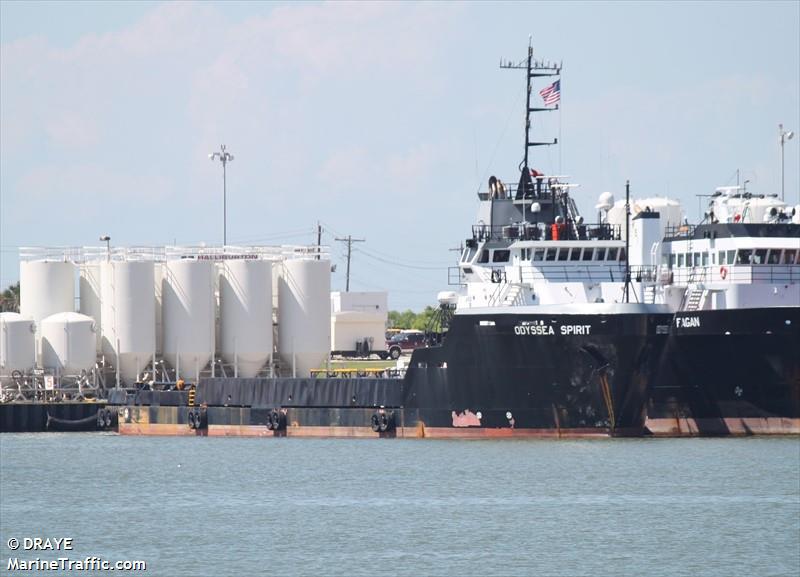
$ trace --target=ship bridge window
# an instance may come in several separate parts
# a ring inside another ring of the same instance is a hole
[[[488,263],[489,261],[489,250],[487,249],[483,249],[479,258],[478,263]]]
[[[572,248],[570,254],[569,260],[572,261],[578,261],[580,260],[581,252],[582,248]]]
[[[492,262],[498,263],[507,262],[509,261],[510,254],[510,250],[503,249],[501,250],[494,250],[493,255]]]
[[[768,254],[767,263],[770,264],[780,264],[781,249],[771,249]]]
[[[746,249],[741,249],[737,251],[736,258],[736,264],[743,264],[747,265],[752,263],[752,250]]]
[[[733,265],[735,261],[735,255],[736,251],[734,250],[728,250],[726,254],[726,264],[731,265]]]
[[[526,261],[531,259],[531,253],[532,249],[530,248],[524,248],[520,249],[520,260]]]
[[[791,265],[791,264],[795,264],[796,260],[796,250],[785,250],[784,252],[783,263]]]
[[[684,267],[684,254],[679,254],[678,257],[678,266],[679,268]]]
[[[568,258],[570,249],[566,248],[561,248],[559,251],[557,260],[560,261],[566,261]]]
[[[709,255],[707,252],[703,252],[705,253],[702,253],[702,266],[708,266],[709,262]]]
[[[544,249],[542,248],[538,248],[534,250],[533,261],[540,261],[544,260]]]
[[[670,254],[669,268],[670,267],[671,268],[675,267],[677,258],[676,259],[677,255],[673,253],[674,254]]]
[[[607,254],[607,260],[612,261],[616,261],[618,257],[618,252],[617,248],[609,248]]]
[[[590,248],[584,248],[582,260],[584,261],[588,261],[592,260],[594,251],[594,249]]]
[[[722,265],[725,264],[725,251],[718,251],[718,264]]]
[[[619,260],[624,261],[626,260],[626,253],[625,248],[620,248],[619,251]]]
[[[701,262],[701,256],[699,252],[693,254],[693,266],[697,267],[700,266]]]
[[[462,254],[462,262],[471,262],[475,255],[477,251],[476,248],[465,248]]]
[[[557,249],[555,248],[548,248],[546,254],[546,260],[549,261],[554,261],[556,258]]]
[[[595,250],[595,255],[594,260],[596,261],[600,261],[605,260],[605,256],[606,250],[605,248],[599,248]]]
[[[753,264],[766,264],[767,249],[757,249],[754,255]]]

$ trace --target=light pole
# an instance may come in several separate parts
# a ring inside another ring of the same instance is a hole
[[[214,152],[209,155],[209,159],[213,160],[218,159],[221,161],[223,168],[223,246],[227,245],[227,241],[226,228],[227,224],[226,191],[226,167],[228,162],[234,160],[234,156],[226,151],[226,145],[222,143],[220,152]]]
[[[784,200],[784,145],[786,141],[791,140],[794,136],[794,132],[790,131],[784,131],[783,125],[779,124],[780,143],[781,149],[781,199]]]
[[[99,237],[99,240],[102,241],[106,242],[107,246],[107,262],[110,262],[110,243],[111,237],[108,235],[104,235]]]

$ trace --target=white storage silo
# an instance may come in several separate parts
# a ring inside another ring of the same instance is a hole
[[[101,329],[104,354],[111,363],[118,364],[121,379],[127,384],[135,383],[139,375],[155,355],[156,341],[156,322],[154,276],[154,263],[150,261],[117,261],[102,263],[102,322]]]
[[[163,273],[164,262],[154,262],[154,286],[155,300],[156,356],[161,357],[163,350],[163,346],[162,342],[163,338],[162,311],[162,295]]]
[[[224,360],[235,367],[237,376],[247,378],[254,377],[271,356],[273,344],[272,335],[272,263],[265,260],[232,260],[223,262],[220,267],[219,283],[220,307],[220,349]]]
[[[37,324],[37,334],[40,334],[42,320],[47,317],[60,312],[74,312],[75,282],[75,266],[69,262],[47,261],[20,261],[20,313],[23,317],[31,319]]]
[[[42,351],[41,364],[46,369],[53,369],[63,375],[77,375],[83,370],[89,371],[96,362],[96,326],[93,318],[74,312],[62,312],[50,316],[44,319],[41,324],[41,341]]]
[[[279,306],[278,319],[279,350],[283,365],[297,377],[307,377],[311,369],[321,366],[329,357],[331,340],[330,333],[330,260],[319,260],[292,259],[283,262],[282,272],[278,285]]]
[[[79,273],[79,295],[80,301],[79,312],[94,319],[97,327],[102,327],[102,312],[101,297],[102,293],[101,262],[97,261],[82,264]],[[96,331],[97,341],[96,352],[101,353],[101,330]]]
[[[185,380],[196,381],[200,373],[212,357],[214,351],[215,313],[214,315],[213,265],[211,261],[188,259],[167,260],[163,268],[162,298],[163,354],[165,359],[176,371],[178,377]]]
[[[8,376],[13,371],[17,370],[24,373],[32,369],[35,365],[35,325],[32,320],[24,318],[21,314],[12,312],[2,312],[0,316],[0,376]]]

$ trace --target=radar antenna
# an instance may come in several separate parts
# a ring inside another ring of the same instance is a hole
[[[520,167],[523,172],[527,173],[526,186],[530,176],[528,161],[528,151],[531,146],[547,146],[557,144],[557,138],[550,142],[530,142],[530,129],[531,125],[530,116],[532,112],[549,112],[560,109],[558,104],[552,107],[531,107],[532,78],[560,76],[562,64],[541,60],[535,60],[533,56],[532,39],[529,35],[529,43],[527,59],[515,63],[501,59],[499,68],[510,69],[525,69],[527,73],[527,99],[525,121],[525,137],[524,158]]]

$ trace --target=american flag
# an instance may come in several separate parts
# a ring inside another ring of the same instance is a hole
[[[557,104],[560,102],[560,80],[558,80],[541,90],[539,93],[542,97],[545,105],[549,106]]]

